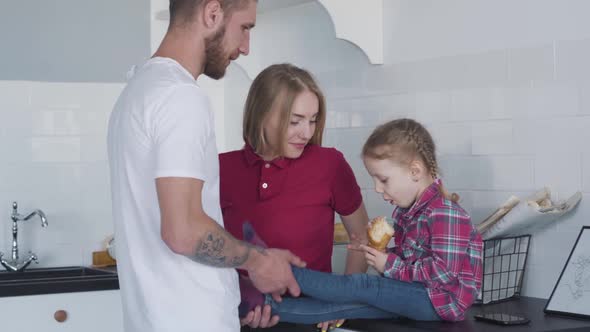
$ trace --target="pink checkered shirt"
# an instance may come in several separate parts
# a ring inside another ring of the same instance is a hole
[[[403,281],[424,283],[434,308],[442,320],[459,321],[464,319],[464,314],[477,297],[482,282],[482,239],[471,222],[470,216],[459,205],[444,197],[439,190],[442,184],[438,178],[417,200],[410,208],[396,208],[392,215],[395,231],[395,247],[389,250],[388,258],[383,276]]]

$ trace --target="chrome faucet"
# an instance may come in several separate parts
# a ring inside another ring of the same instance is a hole
[[[10,260],[6,260],[3,253],[0,252],[0,264],[6,268],[6,270],[13,272],[19,272],[24,270],[32,262],[38,263],[36,255],[30,252],[28,257],[25,259],[19,259],[19,252],[17,239],[18,231],[17,221],[26,221],[36,215],[40,217],[42,227],[47,227],[48,224],[46,216],[44,212],[38,209],[25,216],[18,213],[17,209],[18,207],[17,202],[13,202],[13,211],[11,215],[12,223],[12,255]]]

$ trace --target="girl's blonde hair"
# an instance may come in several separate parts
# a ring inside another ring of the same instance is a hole
[[[436,157],[436,147],[431,135],[425,127],[418,122],[412,119],[397,119],[381,125],[375,129],[366,142],[363,147],[362,153],[363,157],[381,160],[390,159],[402,165],[408,165],[416,160],[420,161],[424,166],[433,179],[439,178],[440,172]],[[441,185],[441,192],[445,197],[454,201],[458,201],[459,197],[456,193],[449,194]]]
[[[243,140],[252,147],[257,154],[263,153],[268,144],[264,134],[263,125],[270,111],[276,106],[280,114],[280,120],[279,129],[281,133],[286,132],[291,116],[291,111],[295,98],[301,93],[307,90],[315,94],[319,103],[319,109],[316,118],[316,126],[315,131],[309,143],[321,145],[326,115],[325,98],[311,74],[303,69],[287,63],[272,65],[263,70],[254,80],[250,88],[244,109],[243,128]],[[284,135],[280,135],[281,141],[275,143],[282,151],[274,151],[280,156],[284,156],[283,145]]]

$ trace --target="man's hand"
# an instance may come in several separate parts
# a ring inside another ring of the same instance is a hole
[[[253,267],[248,269],[249,276],[254,286],[263,293],[267,294],[270,293],[275,301],[279,302],[283,299],[280,297],[288,291],[292,296],[296,297],[300,295],[300,289],[292,273],[291,265],[299,267],[305,267],[305,262],[287,250],[275,249],[265,249],[257,253],[260,255],[256,258],[256,263],[251,266]]]
[[[276,315],[271,317],[271,306],[266,304],[262,310],[260,306],[258,306],[252,311],[248,313],[245,317],[241,319],[241,326],[247,325],[252,328],[266,328],[274,326],[278,323],[280,318]]]
[[[383,273],[384,271],[388,256],[388,254],[379,250],[373,248],[365,245],[360,245],[359,248],[365,252],[365,258],[369,266],[371,266],[380,273]]]

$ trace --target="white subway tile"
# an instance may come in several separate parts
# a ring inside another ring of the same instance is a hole
[[[32,157],[32,161],[37,162],[80,162],[81,157],[80,142],[80,137],[33,137],[31,143]]]
[[[551,119],[518,119],[513,122],[515,139],[514,146],[515,152],[531,154],[535,153],[544,154],[554,152],[552,151],[567,153],[582,152],[587,151],[588,147],[580,142],[587,142],[590,138],[590,117],[585,116],[579,117],[558,117]]]
[[[452,111],[449,118],[456,121],[471,121],[484,120],[507,119],[512,118],[506,107],[504,89],[500,88],[477,88],[475,89],[463,89],[452,91]]]
[[[33,122],[32,112],[30,107],[5,108],[0,106],[4,120],[0,122],[0,134],[6,137],[23,137],[30,138],[32,132]]]
[[[342,152],[347,161],[350,165],[354,172],[358,183],[361,188],[372,187],[372,182],[365,169],[361,157],[362,147],[373,129],[371,128],[354,128],[352,129],[333,129],[332,132],[335,136],[335,148]]]
[[[571,83],[551,82],[534,82],[530,91],[530,103],[528,113],[520,115],[539,117],[550,116],[557,116],[562,117],[575,115],[579,113],[579,89],[577,85]]]
[[[350,112],[362,110],[363,103],[361,98],[346,98],[344,99],[333,99],[327,100],[327,108],[331,111],[336,113],[343,112]]]
[[[554,53],[554,44],[547,44],[534,47],[526,48],[510,49],[508,52],[508,79],[513,82],[527,82],[532,80],[547,81],[554,79],[554,68],[555,64]]]
[[[469,125],[465,123],[444,123],[440,124],[426,124],[425,126],[433,138],[437,151],[437,155],[466,155],[471,154],[472,148],[472,138],[471,129]]]
[[[365,71],[363,79],[367,90],[371,92],[394,93],[400,93],[410,91],[410,82],[409,84],[410,69],[406,66],[398,64],[393,65],[382,65],[378,67],[369,68]]]
[[[572,83],[556,82],[535,82],[529,87],[508,88],[506,92],[506,106],[511,114],[516,118],[546,118],[558,116],[562,117],[575,115],[579,113],[579,90],[578,86]]]
[[[370,99],[369,104],[369,108],[379,113],[378,122],[374,125],[385,123],[389,121],[401,118],[415,118],[416,114],[416,102],[414,94],[395,94],[397,95],[384,96]]]
[[[556,44],[556,78],[561,81],[576,80],[584,80],[590,78],[590,64],[587,59],[590,59],[590,39],[585,39],[583,40],[578,40],[558,41]]]
[[[473,124],[472,131],[473,142],[472,145],[472,153],[475,155],[502,154],[509,154],[513,152],[513,129],[511,121],[487,121]]]
[[[106,136],[99,136],[94,135],[90,136],[80,136],[80,160],[83,162],[99,162],[108,160],[106,140]]]
[[[582,170],[583,184],[582,188],[584,193],[590,193],[590,153],[589,151],[585,151],[582,155],[583,156],[582,165]]]
[[[508,57],[506,51],[502,50],[498,51],[492,51],[474,54],[463,55],[452,58],[450,69],[451,68],[455,70],[449,78],[451,82],[451,87],[458,88],[490,87],[497,86],[506,83],[507,79],[508,66],[507,61]]]
[[[77,135],[81,135],[79,115],[80,110],[76,109],[42,109],[40,110],[34,110],[32,113],[33,124],[32,125],[32,136],[54,136]]]
[[[31,141],[30,137],[24,137],[18,136],[6,135],[4,136],[0,136],[0,156],[2,156],[3,162],[12,164],[17,163],[30,162],[32,158]]]
[[[78,108],[82,108],[85,100],[91,100],[88,89],[86,88],[84,84],[74,83],[57,83],[35,82],[32,84],[31,103],[34,108],[70,108],[74,109]]]
[[[338,133],[339,129],[336,129],[328,128],[324,130],[324,132],[322,140],[322,146],[327,147],[335,147],[337,143]]]
[[[81,165],[81,204],[80,208],[87,214],[90,216],[98,215],[99,214],[106,215],[110,214],[111,208],[111,200],[110,181],[108,163],[106,160],[101,162],[95,162]]]
[[[350,127],[374,127],[380,123],[380,114],[376,112],[366,111],[358,111],[350,113]]]
[[[0,81],[0,109],[3,112],[14,112],[30,107],[31,85],[29,82],[19,81]]]
[[[586,81],[579,86],[580,114],[585,115],[590,115],[590,82]]]
[[[415,98],[416,106],[416,120],[425,123],[447,122],[451,121],[451,94],[448,92],[423,92],[421,93],[417,93]]]
[[[533,172],[533,161],[531,157],[517,156],[492,156],[472,157],[450,156],[442,156],[439,161],[446,180],[454,187],[461,189],[482,190],[530,190],[534,187]]]
[[[364,94],[365,92],[363,87],[362,76],[357,70],[351,70],[349,68],[346,70],[341,70],[318,73],[316,76],[320,86],[326,97],[330,99],[335,98],[342,98],[359,96]]]
[[[561,153],[558,151],[552,151],[544,154],[537,154],[535,158],[535,184],[537,188],[545,187],[549,187],[553,193],[559,194],[560,197],[570,195],[577,191],[582,190],[582,158],[580,153]]]

